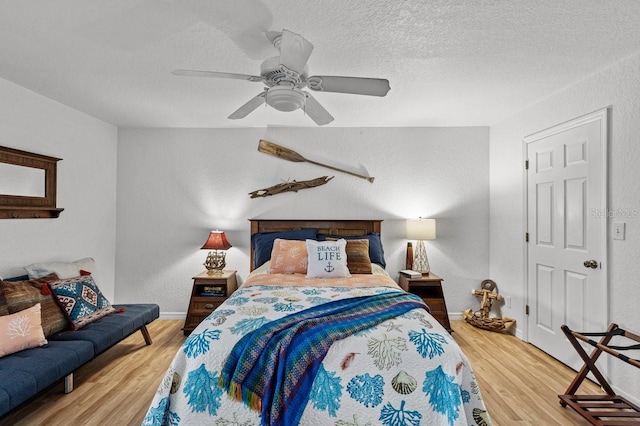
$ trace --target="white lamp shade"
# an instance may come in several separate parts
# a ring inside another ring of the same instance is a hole
[[[436,239],[436,219],[421,219],[411,219],[407,220],[407,238],[413,240],[432,240]]]

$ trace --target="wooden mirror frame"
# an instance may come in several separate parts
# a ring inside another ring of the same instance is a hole
[[[44,190],[45,196],[43,197],[0,194],[0,219],[29,218],[57,218],[64,208],[56,208],[56,182],[57,162],[62,159],[28,152],[6,147],[0,146],[0,163],[4,163],[23,167],[27,167],[44,170],[45,174]]]

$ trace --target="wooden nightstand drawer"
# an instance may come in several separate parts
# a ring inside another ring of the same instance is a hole
[[[210,313],[211,312],[220,305],[224,301],[217,297],[209,300],[195,300],[191,302],[190,309],[196,312],[206,312]]]
[[[429,307],[431,312],[434,317],[436,313],[447,313],[446,305],[444,301],[445,300],[439,299],[427,298],[423,298],[423,300]]]
[[[434,274],[430,273],[417,278],[410,278],[400,273],[399,282],[400,287],[409,292],[417,295],[421,297],[425,303],[429,306],[431,315],[446,329],[451,332],[451,328],[442,287],[442,278]]]
[[[215,309],[223,303],[237,288],[237,284],[236,271],[223,271],[223,273],[218,275],[210,275],[205,272],[193,277],[193,285],[187,315],[183,329],[184,334],[187,335]]]

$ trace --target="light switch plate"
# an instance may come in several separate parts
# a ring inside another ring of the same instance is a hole
[[[625,223],[623,222],[614,222],[613,224],[613,228],[612,232],[614,241],[615,240],[624,240],[625,238]]]

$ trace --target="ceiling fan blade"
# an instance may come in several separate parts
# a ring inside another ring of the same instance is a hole
[[[285,29],[283,29],[280,44],[280,63],[290,69],[301,75],[314,47],[313,44],[308,41],[298,34]]]
[[[306,100],[304,111],[317,125],[321,126],[329,123],[334,120],[333,116],[308,92],[302,92],[305,94]]]
[[[251,99],[234,112],[227,118],[232,119],[240,119],[245,117],[256,109],[261,105],[265,103],[265,97],[267,90],[263,91]]]
[[[356,94],[382,97],[386,95],[390,89],[389,81],[385,79],[335,76],[310,76],[307,80],[307,85],[311,90],[320,91],[342,93]]]
[[[260,76],[257,76],[242,74],[219,72],[208,71],[188,70],[176,70],[171,73],[178,76],[206,77],[215,78],[237,79],[241,80],[245,80],[255,82],[263,82],[264,78]]]
[[[179,2],[175,7],[180,10],[191,10],[198,20],[211,25],[224,34],[244,52],[250,58],[256,60],[264,59],[266,57],[275,55],[273,43],[264,35],[272,26],[273,16],[269,8],[263,0],[235,0],[231,1],[215,0],[191,0],[184,2]],[[145,0],[155,4],[158,0]],[[176,3],[171,1],[168,3]]]

